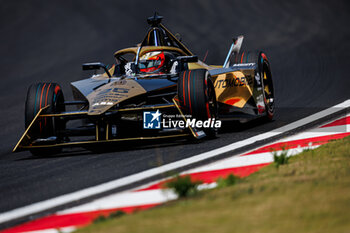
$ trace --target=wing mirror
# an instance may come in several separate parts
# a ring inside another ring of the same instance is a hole
[[[94,62],[92,63],[86,63],[82,64],[82,69],[85,70],[94,70],[102,68],[107,74],[109,78],[111,78],[111,74],[110,74],[108,69],[106,65],[100,62]]]
[[[188,63],[191,63],[198,62],[198,56],[194,55],[195,56],[181,56],[175,57],[177,58],[170,61],[173,62],[177,62],[177,64],[172,72],[179,73],[182,71],[187,69],[188,65]]]

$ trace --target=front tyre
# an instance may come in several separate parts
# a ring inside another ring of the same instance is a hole
[[[25,128],[30,127],[29,126],[40,109],[45,107],[49,105],[50,106],[46,109],[46,113],[57,113],[65,111],[64,100],[63,92],[61,88],[58,84],[54,83],[37,83],[30,86],[28,90],[27,95],[25,106]],[[47,117],[38,119],[32,127],[30,131],[30,136],[33,141],[40,138],[45,139],[43,138],[55,137],[60,141],[60,137],[58,133],[59,130],[63,130],[65,127],[65,122],[57,118]],[[44,155],[56,153],[60,153],[60,149],[54,148],[56,149],[32,149],[30,150],[33,155]]]
[[[195,70],[188,70],[181,72],[178,81],[178,95],[180,106],[184,113],[190,115],[197,120],[205,121],[211,119],[217,119],[218,113],[217,108],[217,104],[215,90],[211,78],[208,71],[204,69],[197,69]],[[203,128],[203,130],[209,138],[216,138],[218,129],[214,127],[208,128]]]
[[[242,51],[235,56],[234,64],[255,63],[258,65],[256,72],[260,75],[260,85],[263,91],[262,92],[265,108],[266,115],[266,119],[270,121],[273,119],[275,107],[274,100],[275,100],[274,95],[274,90],[271,70],[269,62],[265,53],[261,51],[258,52]],[[259,110],[259,105],[258,108]]]
[[[266,118],[271,121],[273,119],[275,107],[274,106],[274,90],[273,86],[272,75],[269,62],[268,61],[267,56],[262,52],[260,52],[261,71],[260,76],[261,74],[261,80],[262,84],[264,101],[266,112]]]

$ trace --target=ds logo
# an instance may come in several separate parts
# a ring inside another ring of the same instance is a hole
[[[155,113],[155,111],[145,112],[143,112],[143,128],[146,129],[160,129],[161,127],[161,114],[158,109]]]

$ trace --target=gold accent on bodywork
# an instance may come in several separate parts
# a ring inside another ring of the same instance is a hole
[[[88,111],[76,111],[74,112],[66,112],[62,113],[46,114],[41,115],[38,117],[54,117],[69,116],[85,115],[87,115]]]
[[[96,131],[95,135],[96,141],[99,141],[99,127],[97,123],[95,126],[95,133]]]
[[[154,106],[144,107],[134,108],[118,109],[114,111],[120,112],[131,111],[148,110],[162,109],[165,108],[172,108],[176,106],[174,104],[170,104],[168,105],[160,105]]]
[[[128,108],[124,108],[120,109],[110,110],[110,112],[119,112],[134,111],[147,110],[151,110],[167,108],[173,108],[176,106],[173,104],[169,104],[165,105],[159,105],[142,107]],[[78,111],[76,112],[69,112],[50,114],[44,114],[37,117],[57,117],[72,116],[87,115],[88,113],[88,111]]]
[[[34,123],[39,116],[43,110],[47,109],[50,105],[48,105],[40,109],[39,110],[35,117],[34,117],[32,121],[27,128],[16,145],[13,150],[14,153],[22,143],[25,142],[25,137],[27,137],[27,140],[30,140],[30,136],[28,134]]]
[[[178,48],[174,47],[166,46],[145,46],[141,48],[141,50],[139,56],[140,57],[146,53],[154,51],[171,51],[180,53],[182,55],[186,55],[186,53],[182,50]],[[129,53],[137,54],[138,47],[129,47],[131,48],[127,48],[116,51],[114,54],[115,57],[119,56]]]
[[[186,123],[186,118],[182,111],[181,110],[178,103],[175,99],[174,97],[173,99],[172,99],[174,103],[180,114]],[[193,130],[191,126],[189,126],[189,128],[192,134],[195,138],[199,138],[198,137]]]
[[[102,86],[91,93],[86,97],[89,102],[89,106],[88,115],[99,115],[107,111],[112,107],[117,104],[127,99],[143,94],[147,92],[139,83],[134,80],[130,79],[125,79],[120,82],[112,82]]]
[[[221,65],[209,65],[210,67],[215,68],[223,68],[223,66]]]
[[[243,108],[246,103],[253,94],[254,76],[254,70],[245,70],[243,71],[237,71],[221,74],[213,78],[217,101],[223,103],[237,107]]]

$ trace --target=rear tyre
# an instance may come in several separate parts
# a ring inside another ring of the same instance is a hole
[[[64,98],[62,90],[58,84],[54,83],[37,83],[30,86],[27,93],[27,97],[25,105],[25,126],[27,129],[41,108],[50,105],[45,111],[47,113],[56,113],[65,111]],[[32,127],[30,131],[30,136],[32,140],[40,138],[57,137],[57,141],[61,140],[57,132],[65,128],[65,122],[57,118],[53,119],[52,117],[38,119]],[[59,153],[61,150],[56,148],[54,149],[43,149],[31,149],[30,152],[34,155],[42,156],[55,153]]]
[[[258,52],[252,52],[248,51],[248,52],[243,51],[236,55],[235,60],[234,59],[235,64],[248,63],[254,63],[258,64],[257,71],[260,77],[261,86],[263,90],[263,96],[265,108],[266,116],[265,118],[270,121],[273,119],[275,107],[274,106],[274,92],[272,76],[271,70],[269,62],[265,53],[260,51]]]
[[[178,81],[178,96],[181,107],[184,113],[191,115],[194,119],[205,121],[209,119],[217,119],[218,114],[217,109],[217,103],[216,99],[215,90],[208,71],[204,69],[197,69],[195,70],[188,70],[181,72]],[[217,137],[217,133],[218,129],[214,127],[212,128],[203,128],[203,130],[209,138],[213,138]]]

